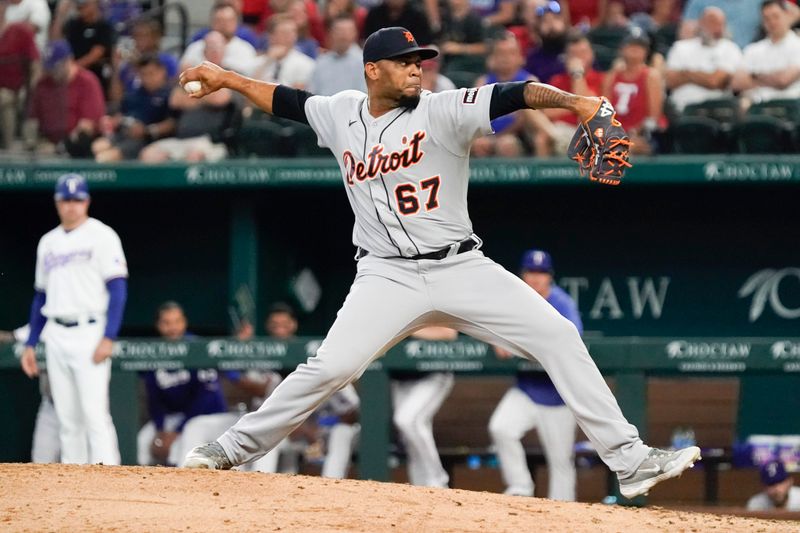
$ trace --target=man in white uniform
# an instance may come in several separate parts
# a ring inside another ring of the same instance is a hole
[[[574,449],[576,422],[551,380],[540,372],[518,372],[516,385],[507,391],[493,413],[489,423],[489,431],[495,446],[506,488],[505,494],[524,496],[534,496],[534,481],[528,468],[526,454],[520,439],[529,431],[536,428],[547,461],[549,485],[548,498],[556,500],[575,501],[576,470],[574,463]],[[549,253],[542,250],[528,250],[523,255],[521,266],[521,278],[582,333],[583,325],[575,302],[564,290],[553,284],[553,262]],[[513,355],[507,351],[495,346],[497,357],[504,359]]]
[[[438,93],[421,92],[421,61],[436,56],[436,51],[419,47],[411,31],[398,27],[380,29],[368,37],[363,51],[368,93],[346,91],[327,97],[247,78],[209,63],[182,72],[180,84],[199,80],[197,99],[225,87],[241,92],[263,111],[309,124],[317,132],[319,145],[330,148],[339,164],[348,198],[355,215],[353,241],[357,248],[357,274],[351,290],[319,350],[282,382],[258,411],[246,415],[215,442],[195,448],[184,461],[186,467],[225,469],[257,459],[275,446],[331,394],[359,377],[375,359],[413,332],[431,324],[449,327],[541,363],[604,461],[618,475],[622,494],[630,498],[645,493],[659,481],[678,476],[701,456],[697,447],[671,452],[650,448],[642,442],[635,427],[628,423],[575,328],[530,287],[480,252],[481,240],[473,231],[467,208],[470,145],[475,138],[491,133],[491,119],[525,108],[567,107],[585,123],[604,118],[603,128],[620,127],[613,121],[614,111],[608,100],[573,95],[543,84],[523,81]]]
[[[768,511],[780,509],[791,512],[800,512],[800,487],[793,486],[793,479],[787,472],[783,463],[779,460],[773,460],[763,465],[760,469],[760,477],[764,490],[750,498],[747,503],[747,511]]]
[[[449,476],[443,465],[434,439],[433,428],[433,419],[450,393],[454,385],[455,377],[452,372],[434,372],[422,374],[418,372],[393,374],[391,386],[392,399],[394,410],[393,421],[405,446],[407,461],[407,470],[409,482],[413,485],[446,488],[449,482]],[[454,341],[459,333],[452,329],[443,327],[428,327],[413,333],[412,338],[431,341]]]
[[[46,369],[39,369],[39,390],[41,399],[37,413],[33,432],[31,450],[31,463],[60,463],[59,423],[53,402],[48,379]],[[30,328],[27,324],[10,332],[0,331],[0,343],[7,341],[15,343],[15,351],[22,350],[29,337]]]
[[[90,200],[88,186],[84,177],[76,174],[67,174],[59,177],[55,190],[55,202],[61,224],[43,236],[37,250],[34,300],[31,308],[30,333],[20,361],[23,369],[30,378],[38,374],[35,347],[46,324],[46,360],[54,404],[60,423],[61,460],[65,463],[90,463],[119,464],[120,460],[116,433],[109,410],[109,385],[113,344],[121,324],[127,292],[127,266],[120,240],[114,230],[88,215]]]
[[[236,35],[236,30],[238,23],[238,15],[232,6],[225,4],[217,4],[212,7],[210,29],[223,35],[225,41],[223,58],[221,64],[226,67],[242,73],[249,73],[257,54],[254,47],[249,43]],[[202,39],[189,44],[180,60],[181,65],[194,65],[203,61],[207,39]]]

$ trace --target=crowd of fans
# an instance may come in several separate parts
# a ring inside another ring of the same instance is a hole
[[[298,155],[302,143],[279,143],[276,136],[289,134],[313,143],[313,136],[271,121],[225,90],[199,101],[188,97],[175,82],[180,70],[208,60],[253,77],[328,95],[347,89],[365,90],[360,45],[373,30],[394,25],[407,27],[421,44],[437,45],[442,55],[423,66],[425,88],[434,91],[511,80],[538,80],[581,95],[606,95],[613,102],[639,153],[679,151],[759,151],[737,141],[737,126],[758,115],[749,131],[766,131],[765,151],[791,149],[795,140],[796,101],[800,93],[800,39],[792,27],[800,21],[800,8],[793,2],[750,0],[731,2],[702,0],[216,0],[209,14],[208,25],[195,33],[180,54],[164,48],[162,20],[148,15],[142,3],[122,0],[6,0],[0,3],[0,142],[5,149],[110,161],[137,159],[148,163],[170,160],[200,161],[254,155]],[[495,135],[475,142],[473,156],[562,155],[576,125],[576,118],[561,110],[530,110],[494,120]],[[243,121],[256,124],[256,130],[241,128]],[[242,143],[242,131],[247,131],[251,141]]]

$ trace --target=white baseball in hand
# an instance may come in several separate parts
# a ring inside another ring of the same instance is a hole
[[[186,92],[190,94],[198,92],[202,90],[202,85],[200,81],[189,81],[184,84],[183,87]]]

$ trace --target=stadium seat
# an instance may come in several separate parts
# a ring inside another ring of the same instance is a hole
[[[793,151],[793,144],[794,136],[793,127],[790,123],[770,115],[748,115],[741,121],[736,129],[738,149],[742,153],[784,153]]]
[[[747,115],[767,115],[794,124],[800,124],[800,102],[796,99],[776,99],[768,101],[754,104],[747,111]]]
[[[622,42],[629,33],[627,29],[623,28],[595,27],[587,35],[589,40],[595,53],[597,63],[599,64],[601,70],[605,71],[609,69],[614,60],[617,56],[618,50]]]
[[[444,75],[446,76],[455,84],[456,88],[472,87],[479,76],[473,72],[463,71],[447,71]]]
[[[739,114],[739,104],[737,98],[732,98],[715,99],[695,104],[687,105],[684,109],[682,115],[688,117],[703,117],[712,119],[716,121],[725,128],[731,128],[738,122]]]
[[[261,157],[288,157],[294,155],[294,149],[292,141],[294,130],[286,125],[271,119],[265,114],[259,112],[254,114],[243,122],[236,139],[237,155],[244,157],[254,156]]]
[[[481,55],[465,55],[463,56],[449,56],[443,66],[442,72],[447,76],[450,77],[448,72],[453,71],[472,72],[476,77],[486,72],[486,57]]]
[[[689,154],[723,153],[728,151],[727,138],[723,131],[719,122],[710,118],[699,116],[685,116],[678,119],[671,127],[673,148],[676,153]]]
[[[317,141],[317,136],[311,127],[303,124],[295,124],[293,127],[293,133],[292,137],[296,150],[296,156],[309,157],[317,157],[330,156],[331,154],[327,148],[319,148]]]
[[[676,40],[678,27],[677,24],[668,24],[659,27],[652,35],[652,39],[655,51],[660,53],[666,57],[670,49]]]

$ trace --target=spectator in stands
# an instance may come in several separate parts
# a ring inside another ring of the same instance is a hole
[[[457,88],[451,79],[440,73],[440,55],[436,57],[422,61],[421,66],[423,75],[421,81],[422,89],[436,93]],[[430,46],[430,48],[436,49],[436,46]]]
[[[63,40],[56,40],[49,44],[43,59],[44,75],[38,82],[32,94],[29,116],[31,120],[26,129],[28,131],[27,140],[40,150],[53,151],[53,146],[62,143],[72,157],[91,157],[91,143],[98,133],[98,122],[105,112],[105,103],[100,83],[92,73],[79,65],[73,58],[70,44]],[[38,133],[51,145],[38,145]]]
[[[539,41],[528,54],[526,64],[526,70],[535,76],[541,81],[547,83],[553,75],[564,72],[564,63],[563,59],[568,35],[568,25],[558,2],[550,1],[544,6],[537,8],[534,32]]]
[[[688,0],[685,5],[681,25],[679,31],[679,39],[695,37],[699,28],[699,18],[705,8],[714,6],[722,9],[725,14],[730,34],[730,38],[742,49],[756,39],[761,24],[760,9],[763,0],[740,0],[733,2],[721,2],[717,0]]]
[[[624,40],[620,49],[620,61],[616,62],[614,68],[605,75],[602,93],[610,99],[617,112],[617,116],[628,132],[633,142],[632,153],[648,154],[653,152],[652,135],[659,127],[666,125],[663,113],[664,90],[661,76],[657,69],[649,67],[646,61],[650,47],[650,41],[646,37],[633,35]]]
[[[520,157],[524,152],[524,147],[521,136],[528,136],[529,131],[536,129],[535,124],[543,118],[544,122],[549,122],[540,111],[528,110],[522,110],[498,118],[492,121],[492,127],[495,134],[478,138],[473,143],[471,153],[473,157],[485,157],[494,155],[502,157]],[[524,61],[519,44],[514,34],[507,32],[491,41],[489,55],[487,59],[488,72],[477,80],[475,85],[479,86],[499,82],[535,80],[534,76],[523,68]]]
[[[631,18],[631,23],[634,28],[638,28],[652,37],[654,50],[664,56],[668,53],[675,41],[681,16],[681,3],[677,0],[653,0],[651,11],[634,13]]]
[[[9,0],[5,4],[6,8],[5,17],[6,24],[21,23],[28,24],[35,35],[35,43],[40,53],[43,53],[46,47],[51,18],[51,12],[46,0]]]
[[[590,43],[585,35],[578,33],[570,35],[567,43],[565,62],[567,71],[552,77],[549,83],[560,89],[584,96],[597,96],[602,94],[603,73],[594,69],[595,56]],[[537,132],[536,141],[536,151],[537,155],[543,156],[556,154],[562,156],[566,153],[570,142],[578,125],[578,118],[574,113],[561,109],[545,109],[544,114],[552,121],[554,134],[551,136],[541,131]]]
[[[383,0],[383,2],[369,10],[362,35],[364,39],[376,31],[385,27],[400,26],[409,30],[414,36],[417,42],[424,45],[433,43],[432,32],[425,14],[412,3],[407,0]]]
[[[268,2],[261,0],[242,0],[242,7],[241,11],[243,24],[252,30],[255,30],[266,16],[268,9]]]
[[[107,20],[111,23],[114,28],[123,28],[128,24],[140,17],[145,7],[145,4],[151,4],[151,2],[140,0],[103,0],[103,6]]]
[[[800,512],[800,487],[794,487],[792,477],[788,474],[784,465],[780,460],[773,460],[763,465],[760,469],[760,477],[764,490],[750,498],[747,503],[747,511],[760,511],[783,510],[793,512]]]
[[[224,89],[201,99],[192,98],[178,85],[171,92],[169,106],[177,118],[175,136],[158,140],[147,146],[140,152],[140,160],[149,163],[156,163],[172,160],[181,160],[193,162],[204,161],[217,161],[227,156],[227,149],[222,140],[223,132],[228,126],[235,109],[230,90]],[[218,31],[211,31],[203,41],[204,59],[219,65],[227,51],[225,39]]]
[[[269,46],[265,53],[257,57],[250,69],[253,78],[270,82],[277,83],[299,89],[305,89],[311,78],[315,63],[312,59],[295,48],[298,36],[297,24],[289,14],[274,15],[269,22]]]
[[[610,0],[607,5],[604,15],[600,22],[599,26],[607,28],[615,28],[624,30],[628,29],[630,25],[630,21],[627,15],[624,3],[619,0]]]
[[[191,37],[190,42],[195,42],[203,40],[208,33],[213,30],[222,31],[222,27],[226,29],[230,19],[224,18],[218,21],[217,27],[214,27],[214,10],[218,7],[229,7],[235,11],[237,23],[234,32],[236,36],[250,44],[257,50],[263,48],[264,43],[262,38],[248,26],[239,23],[242,17],[241,8],[241,2],[232,0],[217,0],[212,7],[212,25],[199,30]]]
[[[120,67],[118,77],[121,82],[125,91],[135,88],[138,84],[137,73],[137,61],[143,57],[156,55],[164,66],[169,79],[176,79],[178,72],[178,59],[171,54],[161,50],[161,43],[163,36],[162,24],[155,18],[146,17],[137,20],[130,31],[134,46],[132,53]]]
[[[333,24],[341,17],[348,17],[354,20],[357,30],[357,35],[362,35],[367,14],[367,9],[353,0],[330,0],[325,4],[324,13],[324,22],[328,32],[328,38],[327,42],[322,44],[329,48],[333,46],[330,40],[331,38],[330,34]]]
[[[485,56],[487,49],[485,40],[486,34],[483,21],[472,8],[469,0],[448,0],[449,11],[442,21],[438,40],[445,64],[458,63],[460,58],[479,57]]]
[[[100,122],[100,128],[103,135],[94,141],[91,148],[97,162],[107,162],[138,158],[139,152],[147,143],[172,134],[175,124],[169,110],[169,99],[171,88],[166,68],[157,55],[141,57],[138,62],[138,77],[141,81],[141,85],[127,93],[122,101],[120,113],[112,116],[105,115]]]
[[[287,14],[292,17],[297,26],[297,32],[298,36],[295,48],[309,57],[313,59],[317,58],[319,51],[320,43],[313,36],[311,32],[310,22],[305,2],[305,0],[293,0],[290,4]]]
[[[329,50],[317,59],[309,86],[309,91],[315,94],[329,96],[344,90],[353,89],[366,92],[366,86],[364,76],[362,49],[357,45],[358,36],[356,22],[350,17],[346,15],[341,15],[332,21],[329,30],[328,42]]]
[[[104,90],[104,94],[108,94],[112,73],[112,56],[115,39],[115,32],[110,23],[104,18],[98,0],[73,0],[77,10],[77,15],[66,20],[67,13],[72,5],[72,0],[62,0],[58,6],[54,23],[54,30],[57,35],[61,35],[70,44],[77,64],[91,71],[99,80]]]
[[[211,14],[211,31],[203,40],[191,43],[187,48],[180,62],[182,68],[196,66],[204,60],[204,51],[207,45],[209,35],[214,32],[222,36],[224,49],[219,65],[244,74],[248,74],[256,56],[256,50],[252,45],[236,35],[236,30],[238,26],[238,20],[236,10],[228,4],[214,4]],[[216,43],[217,39],[212,39]]]
[[[762,40],[747,46],[744,50],[741,64],[733,79],[733,89],[741,93],[748,103],[755,103],[777,99],[800,98],[800,37],[791,30],[790,14],[781,0],[765,0],[762,7],[762,19],[767,36]]]
[[[148,410],[150,419],[139,431],[137,439],[137,449],[138,465],[177,465],[182,458],[179,454],[183,449],[179,441],[184,427],[191,418],[203,415],[226,412],[227,408],[222,392],[218,374],[215,369],[182,370],[159,370],[140,373],[146,388]],[[190,340],[195,337],[187,331],[187,318],[181,306],[177,302],[167,301],[160,306],[157,313],[156,327],[160,336],[167,341],[174,342]]]
[[[569,18],[571,26],[580,28],[584,30],[596,25],[605,18],[605,13],[607,8],[608,0],[568,0],[563,7]]]
[[[724,11],[716,7],[708,7],[702,13],[699,23],[699,36],[678,41],[674,44],[667,57],[666,72],[666,85],[671,92],[669,100],[676,111],[681,112],[687,105],[730,96],[730,82],[741,60],[741,52],[736,44],[725,37],[726,27]]]
[[[315,40],[317,44],[325,42],[325,27],[317,7],[317,3],[313,0],[300,0],[304,3],[307,24],[303,24],[299,17],[295,19],[297,20],[303,28],[303,37],[307,36]],[[269,0],[268,8],[262,21],[259,26],[263,31],[271,17],[277,14],[292,14],[296,0]]]
[[[10,148],[15,137],[18,119],[24,100],[24,90],[30,85],[32,77],[38,69],[39,52],[34,41],[34,34],[29,25],[25,23],[7,23],[4,17],[5,4],[0,4],[0,147]]]
[[[141,80],[138,75],[138,61],[145,56],[157,56],[161,63],[165,67],[168,80],[176,79],[178,72],[178,62],[176,57],[169,53],[161,51],[161,42],[163,34],[161,23],[156,19],[147,17],[137,20],[134,24],[131,31],[134,47],[129,56],[122,58],[119,53],[115,54],[115,59],[117,75],[113,78],[110,96],[112,102],[119,103],[124,94],[132,92],[141,85]]]

